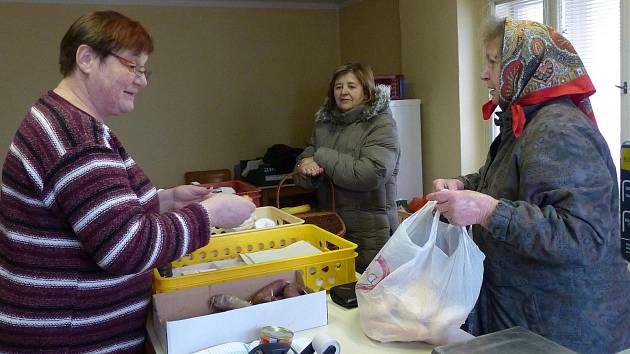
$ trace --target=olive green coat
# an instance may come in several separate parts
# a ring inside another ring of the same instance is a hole
[[[389,88],[385,86],[377,86],[374,99],[343,113],[335,109],[328,109],[326,100],[315,116],[315,127],[311,143],[298,158],[312,157],[323,169],[334,185],[337,210],[347,227],[346,239],[358,244],[356,266],[358,271],[362,272],[385,243],[398,225],[396,206],[396,180],[400,154],[400,150],[396,126],[389,108]],[[319,200],[327,199],[330,194],[328,184],[320,177],[314,178],[296,176],[295,183],[306,188],[319,188]]]

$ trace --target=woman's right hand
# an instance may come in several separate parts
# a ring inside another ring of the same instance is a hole
[[[464,183],[457,179],[437,179],[433,181],[433,192],[441,191],[446,189],[449,190],[463,190],[464,188]]]
[[[252,215],[256,207],[254,203],[249,199],[229,193],[220,193],[212,195],[208,198],[202,201],[201,205],[205,208],[210,220],[210,224],[215,227],[224,228],[234,228],[240,225]]]
[[[318,176],[324,173],[324,169],[317,164],[312,157],[308,157],[301,160],[297,170],[301,175],[312,177]]]

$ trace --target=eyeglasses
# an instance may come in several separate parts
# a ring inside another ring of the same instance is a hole
[[[143,66],[139,66],[134,62],[118,55],[112,52],[108,53],[116,58],[120,63],[128,68],[136,77],[140,77],[144,75],[147,80],[148,80],[151,74],[151,71],[147,69]]]

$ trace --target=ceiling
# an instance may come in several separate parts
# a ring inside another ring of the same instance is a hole
[[[138,5],[188,6],[217,7],[252,7],[275,8],[291,8],[314,9],[338,9],[348,5],[363,0],[0,0],[0,3],[34,3],[79,4]]]

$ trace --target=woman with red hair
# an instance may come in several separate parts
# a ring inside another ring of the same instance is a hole
[[[145,324],[151,297],[151,271],[208,244],[211,226],[232,227],[240,225],[254,211],[255,205],[244,198],[225,194],[209,197],[205,187],[184,186],[158,191],[105,123],[105,118],[133,111],[136,95],[147,86],[149,73],[145,65],[153,49],[152,39],[140,23],[113,11],[101,11],[88,14],[76,20],[62,39],[60,51],[60,67],[63,78],[56,88],[45,94],[30,107],[15,136],[3,166],[0,202],[0,352],[101,353],[129,353],[141,351],[145,340]]]

